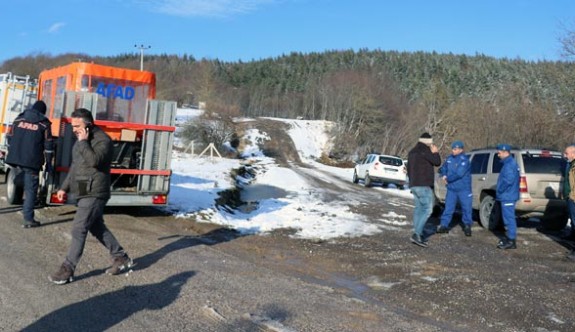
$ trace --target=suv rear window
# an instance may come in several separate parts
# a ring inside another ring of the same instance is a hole
[[[379,162],[380,162],[385,165],[400,166],[404,163],[403,162],[402,159],[397,158],[393,158],[381,156],[379,158]]]
[[[526,154],[522,154],[523,162],[525,170],[525,173],[537,174],[541,174],[545,173],[550,174],[556,174],[561,175],[566,167],[565,161],[563,158],[557,155]]]

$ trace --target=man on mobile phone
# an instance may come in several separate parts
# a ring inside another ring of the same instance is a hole
[[[75,195],[77,202],[77,208],[72,227],[72,241],[66,257],[58,270],[48,278],[56,284],[65,284],[72,281],[74,271],[81,258],[84,248],[88,231],[95,237],[107,248],[112,259],[112,266],[106,270],[107,274],[117,275],[129,269],[134,264],[112,233],[106,226],[103,218],[104,208],[110,197],[110,188],[111,178],[110,173],[113,154],[112,140],[103,130],[93,124],[94,120],[92,114],[89,110],[81,108],[75,110],[71,115],[71,125],[77,140],[72,149],[72,162],[68,174],[57,194],[58,199],[64,200],[67,192]]]

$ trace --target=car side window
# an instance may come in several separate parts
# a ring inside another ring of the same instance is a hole
[[[471,174],[486,174],[487,172],[487,166],[489,158],[489,153],[477,153],[472,156],[471,165]]]
[[[496,174],[500,173],[503,164],[501,161],[501,160],[497,154],[494,154],[493,161],[492,169],[492,173]],[[509,156],[515,158],[515,156],[513,153]]]
[[[501,160],[497,154],[496,153],[493,157],[492,172],[492,173],[496,174],[500,173],[501,169],[503,165],[501,162]]]

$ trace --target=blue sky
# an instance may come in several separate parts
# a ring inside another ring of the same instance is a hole
[[[479,53],[500,58],[520,58],[526,60],[561,60],[558,38],[564,35],[562,24],[575,31],[575,0],[357,0],[70,0],[20,0],[3,3],[2,10],[3,31],[0,50],[0,62],[14,57],[40,53],[55,55],[71,52],[105,56],[140,52],[134,45],[152,46],[145,54],[189,54],[198,59],[205,58],[229,61],[250,61],[297,52],[303,53],[366,48],[370,50],[421,51],[474,55]]]

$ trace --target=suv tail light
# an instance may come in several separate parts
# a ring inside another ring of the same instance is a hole
[[[528,192],[526,176],[522,176],[520,177],[519,188],[519,192],[522,193],[526,193]]]

